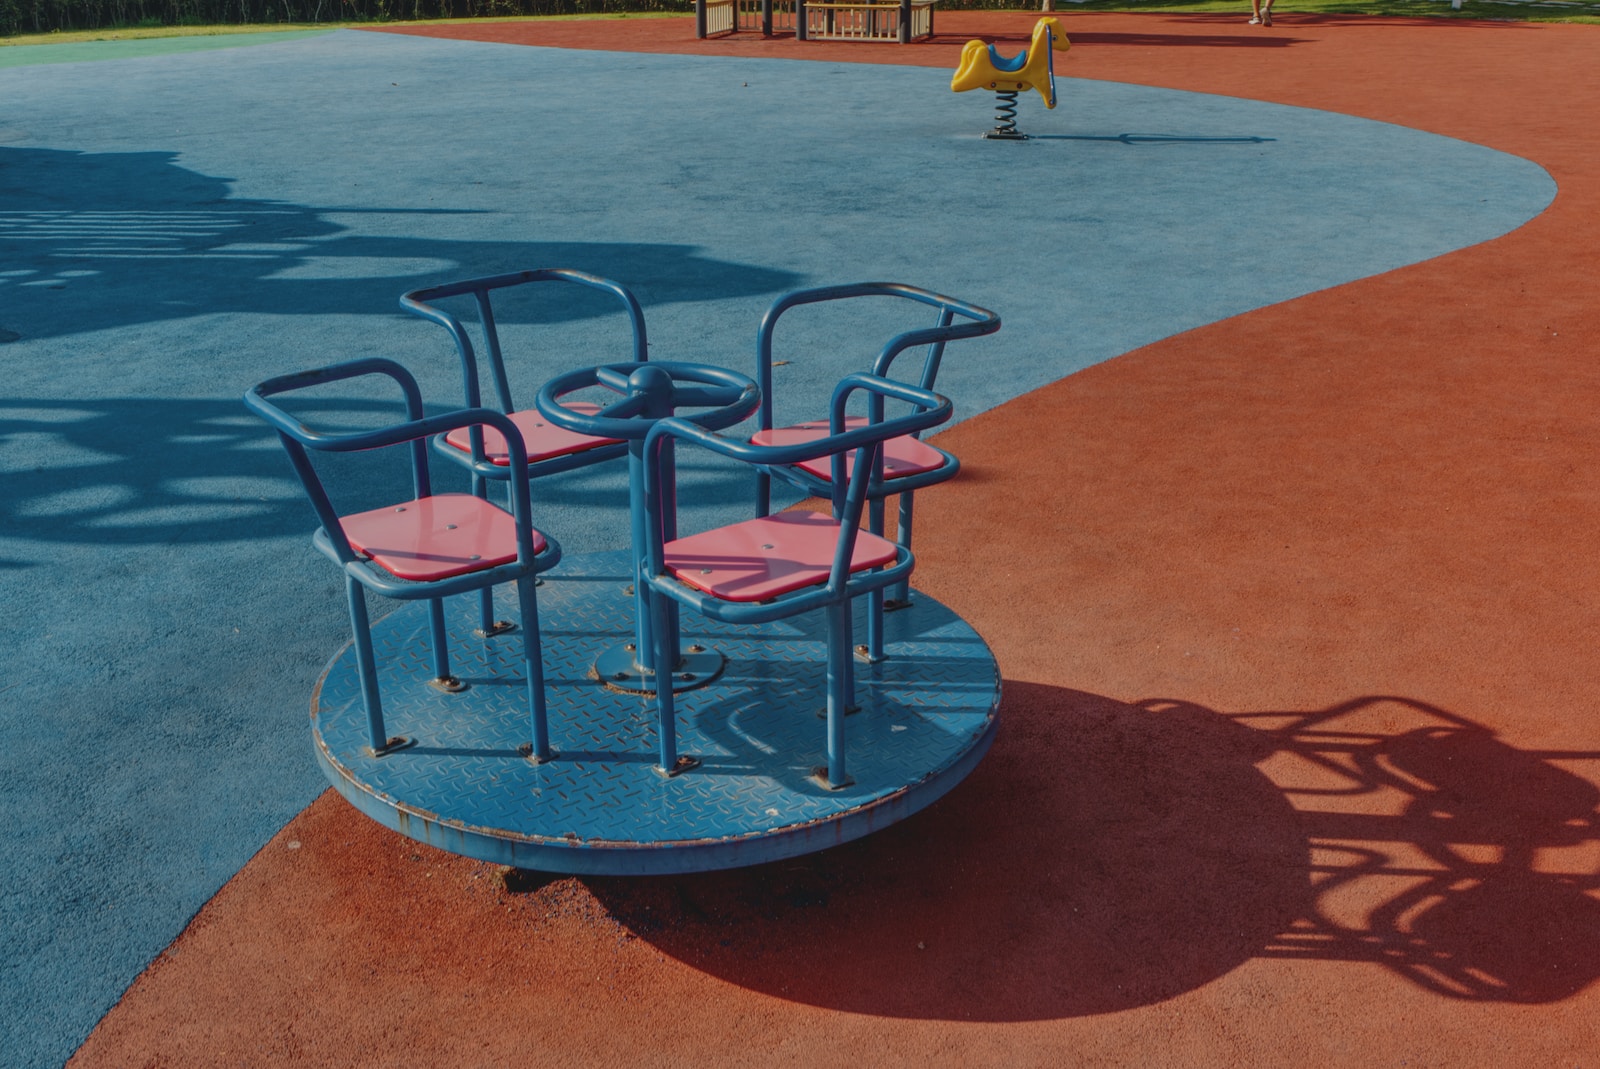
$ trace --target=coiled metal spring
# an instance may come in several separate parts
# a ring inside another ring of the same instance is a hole
[[[1026,135],[1017,130],[1016,117],[1018,92],[1014,90],[996,92],[996,128],[984,135],[988,139],[1026,139]]]

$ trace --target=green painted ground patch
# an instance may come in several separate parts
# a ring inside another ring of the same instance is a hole
[[[54,44],[30,44],[26,47],[0,48],[0,69],[31,65],[94,61],[177,54],[272,43],[330,32],[328,29],[139,38],[120,40],[95,40]]]

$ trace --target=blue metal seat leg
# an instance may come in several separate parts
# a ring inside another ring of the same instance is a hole
[[[371,752],[375,755],[384,754],[405,740],[391,739],[387,735],[378,683],[368,615],[363,588],[354,578],[346,577],[348,603],[364,708],[368,722]]]
[[[849,599],[826,607],[828,646],[827,696],[826,716],[827,728],[826,750],[827,758],[825,785],[832,789],[839,789],[853,784],[846,771],[846,733],[845,720],[853,703],[853,676],[851,640],[851,605]]]
[[[517,579],[516,584],[523,630],[524,658],[531,720],[530,725],[531,740],[529,757],[537,763],[542,763],[551,759],[553,755],[549,739],[548,720],[541,651],[541,637],[536,598],[536,578],[530,575]]]

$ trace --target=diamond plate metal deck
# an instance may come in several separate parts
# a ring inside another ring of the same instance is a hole
[[[334,657],[311,699],[312,728],[318,760],[335,787],[368,816],[414,839],[482,860],[561,873],[655,874],[735,867],[806,853],[870,833],[927,806],[958,783],[987,752],[995,731],[1000,690],[999,671],[985,642],[951,610],[924,594],[886,618],[888,660],[875,666],[857,663],[859,712],[847,718],[848,762],[854,786],[828,792],[808,777],[812,767],[824,763],[825,648],[821,615],[739,629],[683,613],[683,642],[710,645],[727,656],[727,669],[709,686],[678,695],[678,751],[701,758],[702,767],[670,779],[657,774],[653,700],[614,692],[587,677],[596,653],[632,639],[633,620],[626,552],[573,557],[548,574],[538,593],[554,761],[537,767],[518,754],[529,732],[518,632],[478,639],[475,597],[447,601],[453,672],[470,685],[455,695],[429,687],[426,603],[408,604],[373,624],[388,733],[412,737],[415,745],[381,758],[364,756],[368,741],[353,650],[349,645]],[[496,590],[507,617],[515,618],[514,590]]]

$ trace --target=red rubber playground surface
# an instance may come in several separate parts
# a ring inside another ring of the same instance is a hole
[[[1600,1060],[1600,720],[1596,713],[1600,422],[1600,27],[1302,17],[1287,10],[1265,31],[1237,16],[1063,15],[1073,46],[1063,73],[1335,110],[1461,138],[1537,161],[1560,186],[1546,213],[1499,240],[1190,331],[1096,366],[960,424],[937,439],[964,459],[964,473],[920,507],[917,586],[955,609],[990,641],[1005,677],[1001,738],[969,781],[924,813],[879,835],[812,857],[744,871],[647,881],[534,878],[442,854],[386,832],[328,793],[288,825],[205,909],[101,1022],[73,1065],[837,1065],[844,1064],[1585,1066]],[[460,25],[401,31],[540,45],[953,66],[961,41],[980,34],[1022,41],[1035,15],[940,13],[938,42],[910,47],[695,40],[686,19]],[[1251,189],[1205,189],[1195,198],[1251,198]]]

